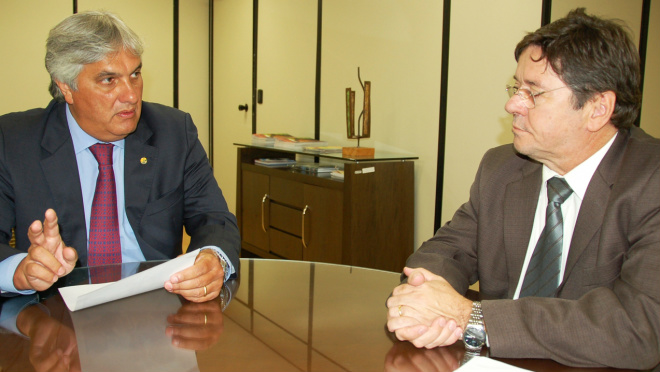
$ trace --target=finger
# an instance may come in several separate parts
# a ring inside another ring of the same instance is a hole
[[[421,324],[415,325],[398,329],[394,332],[398,340],[405,341],[411,341],[417,339],[428,331],[429,327]]]
[[[37,291],[41,291],[49,288],[52,284],[56,282],[58,278],[58,276],[50,270],[41,265],[37,263],[32,262],[27,264],[24,270],[25,276],[30,286]]]
[[[387,325],[388,329],[392,332],[398,331],[400,329],[412,327],[419,325],[427,326],[427,325],[414,318],[408,317],[398,317],[394,318],[387,321]],[[420,335],[415,335],[414,338],[418,337]]]
[[[175,314],[168,315],[167,319],[168,323],[176,325],[205,325],[209,323],[210,317],[206,313],[202,312],[182,312]]]
[[[197,338],[191,339],[183,337],[177,336],[172,336],[172,345],[179,348],[190,350],[205,350],[217,342],[219,335],[206,338]]]
[[[58,237],[59,239],[59,233],[58,218],[56,213],[53,209],[49,209],[45,212],[44,229],[44,234],[47,238]]]
[[[32,245],[41,245],[45,244],[45,237],[43,234],[43,226],[42,221],[36,220],[28,227],[28,238]]]
[[[74,248],[70,247],[64,247],[62,252],[62,256],[66,263],[67,269],[67,273],[71,271],[74,268],[77,261],[78,260],[78,256],[77,252]]]
[[[28,264],[36,264],[36,266],[30,266],[32,270],[38,270],[33,272],[31,271],[26,272],[27,274],[43,277],[43,271],[38,269],[40,266],[49,271],[51,274],[56,276],[60,273],[62,273],[62,266],[60,262],[49,250],[42,246],[31,246],[28,250],[28,256],[23,260]]]
[[[451,320],[447,322],[444,322],[444,325],[439,325],[441,324],[440,319],[437,319],[431,327],[431,328],[438,327],[441,329],[440,334],[436,339],[426,345],[426,348],[433,348],[441,346],[447,346],[455,343],[458,339],[461,332],[457,328],[455,321]]]

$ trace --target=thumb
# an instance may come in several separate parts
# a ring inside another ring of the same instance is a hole
[[[427,280],[423,274],[419,269],[414,269],[406,267],[405,269],[404,267],[404,274],[409,277],[408,278],[408,284],[415,286],[419,286],[426,282]]]

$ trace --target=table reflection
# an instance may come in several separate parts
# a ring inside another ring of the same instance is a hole
[[[217,299],[206,303],[192,303],[162,289],[69,313],[56,287],[89,283],[90,277],[86,269],[77,269],[49,291],[34,295],[0,299],[0,371],[188,371],[211,372],[219,371],[364,372],[449,372],[458,368],[465,354],[462,344],[428,350],[415,348],[411,343],[398,341],[386,328],[386,299],[399,280],[399,273],[339,265],[280,260],[242,259],[240,277],[228,282]],[[550,360],[499,360],[532,371],[592,372],[613,370],[568,368]],[[131,271],[140,271],[159,263],[144,263]],[[126,267],[118,267],[123,275],[130,275]],[[8,314],[17,314],[7,321]]]

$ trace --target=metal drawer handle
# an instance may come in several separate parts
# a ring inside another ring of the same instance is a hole
[[[266,234],[267,232],[265,225],[265,205],[268,198],[268,194],[265,194],[262,199],[261,212],[261,225],[262,229]]]
[[[303,210],[302,213],[302,236],[301,238],[303,246],[306,250],[308,248],[307,245],[305,237],[305,224],[306,214],[309,207],[310,206],[306,205]]]

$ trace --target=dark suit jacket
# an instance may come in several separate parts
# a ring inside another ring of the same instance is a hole
[[[214,176],[205,152],[197,136],[197,131],[189,114],[161,105],[143,102],[141,116],[136,130],[125,139],[125,211],[146,260],[171,259],[182,253],[182,235],[184,226],[191,239],[190,250],[207,245],[216,245],[225,252],[235,268],[239,268],[240,239],[235,217],[229,210]],[[81,266],[87,263],[86,227],[80,183],[72,139],[67,124],[64,103],[52,101],[47,108],[0,116],[0,261],[19,251],[26,252],[30,245],[27,235],[28,226],[35,220],[43,220],[46,208],[53,208],[58,214],[61,236],[66,244],[77,249]],[[7,245],[14,226],[16,230],[16,251]],[[146,158],[146,164],[142,164],[141,158]]]
[[[491,356],[499,357],[532,358],[550,358],[568,365],[587,366],[604,365],[625,368],[651,368],[660,362],[660,186],[660,141],[649,136],[636,127],[629,131],[621,131],[591,179],[579,212],[571,244],[563,281],[554,298],[525,298],[511,301],[519,280],[530,236],[541,185],[542,165],[515,153],[512,145],[501,146],[486,152],[471,189],[469,201],[460,208],[449,222],[408,259],[407,266],[424,267],[448,280],[459,293],[465,293],[469,285],[478,280],[482,296],[499,300],[482,301],[484,318],[489,339]]]

